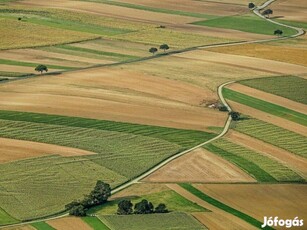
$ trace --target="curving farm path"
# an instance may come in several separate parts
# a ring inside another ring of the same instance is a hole
[[[206,45],[180,51],[179,52],[184,52],[193,50],[194,49],[198,49],[218,47],[232,46],[245,44],[260,43],[272,41],[282,40],[294,38],[304,35],[306,33],[303,29],[283,24],[272,20],[263,16],[260,11],[268,6],[277,0],[269,0],[261,5],[254,8],[253,11],[254,14],[270,22],[278,25],[296,30],[297,32],[296,34],[289,36],[268,39],[249,41],[237,42],[222,44]],[[138,183],[143,179],[159,169],[175,159],[209,143],[214,141],[224,136],[228,132],[231,122],[231,117],[230,115],[225,123],[223,131],[217,136],[207,141],[200,144],[189,149],[172,156],[169,158],[159,163],[159,164],[145,172],[136,178],[121,185],[112,190],[112,194],[116,193],[136,183]],[[41,218],[36,220],[24,222],[16,224],[0,226],[0,229],[7,227],[14,227],[44,221],[56,219],[68,216],[68,213],[57,215],[52,216],[54,217],[49,217]],[[227,107],[229,112],[232,111],[230,107],[227,103],[222,94],[222,90],[224,86],[234,83],[233,81],[222,84],[218,88],[218,95],[222,103]],[[125,63],[116,63],[110,65],[123,64],[127,64]],[[143,61],[149,58],[145,58],[137,61]],[[179,51],[170,53],[170,55],[178,52]]]

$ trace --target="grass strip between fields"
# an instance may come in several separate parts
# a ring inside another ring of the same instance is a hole
[[[285,107],[281,106],[268,102],[264,101],[260,99],[249,96],[232,90],[227,88],[223,88],[223,94],[225,98],[234,101],[248,106],[259,110],[288,120],[302,125],[307,126],[307,115],[291,110]],[[243,112],[245,111],[240,111]]]
[[[90,49],[86,48],[84,48],[68,45],[58,45],[60,46],[55,46],[62,49],[63,49],[75,51],[88,53],[100,55],[113,57],[118,58],[131,60],[129,59],[136,59],[140,57],[136,56],[135,56],[123,54],[110,52],[103,51]]]
[[[6,224],[11,224],[18,223],[19,221],[11,216],[0,207],[0,226]]]
[[[44,64],[42,63],[34,63],[18,61],[4,59],[0,59],[0,64],[8,65],[19,66],[34,67],[34,68],[38,66],[40,64]],[[78,68],[72,67],[62,66],[46,64],[46,66],[50,69],[54,69],[71,70],[76,69]]]
[[[31,224],[31,227],[32,225],[35,229],[40,230],[57,230],[45,222],[41,221],[43,222],[36,222]]]
[[[193,186],[189,184],[185,183],[181,183],[180,186],[206,202],[212,205],[229,213],[243,220],[260,229],[265,229],[272,230],[273,228],[266,226],[265,228],[261,228],[261,226],[263,223],[252,217],[221,202],[207,195]]]
[[[88,217],[82,217],[82,220],[88,224],[89,226],[95,230],[109,230],[111,229],[107,227],[99,218],[95,217],[91,217],[87,216]]]
[[[151,7],[150,6],[138,5],[124,2],[120,2],[111,0],[80,0],[78,1],[83,1],[100,3],[117,6],[129,8],[134,9],[147,11],[159,13],[171,14],[176,15],[193,17],[198,18],[204,18],[208,19],[214,18],[218,17],[214,15],[210,15],[199,13],[184,11],[167,9]]]

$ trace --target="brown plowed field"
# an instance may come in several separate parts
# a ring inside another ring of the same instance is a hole
[[[198,50],[175,55],[189,59],[201,60],[208,62],[217,63],[244,68],[250,69],[254,70],[265,71],[272,73],[281,74],[298,74],[307,73],[307,67],[275,61],[262,59],[258,58],[248,57],[241,56],[229,54],[224,54],[213,52],[202,50]]]
[[[244,45],[224,47],[220,47],[208,49],[210,51],[216,52],[220,53],[233,54],[252,57],[267,59],[284,62],[300,65],[307,66],[307,49],[299,48],[294,48],[289,45],[282,48],[279,46],[274,45],[252,44],[244,44]],[[283,55],[286,53],[288,55]]]
[[[259,220],[263,222],[263,217],[277,216],[281,219],[294,219],[297,215],[299,219],[307,219],[307,185],[299,184],[276,184],[272,185],[260,184],[242,184],[230,185],[232,184],[216,185],[196,185],[196,187],[208,195],[218,200]],[[300,230],[304,228],[296,228]]]
[[[212,214],[211,212],[207,212],[202,214],[194,215],[197,219],[207,227],[210,229],[225,229],[234,230],[242,229],[243,230],[250,230],[257,229],[246,222],[233,215],[230,214],[220,209],[213,206],[192,194],[178,185],[176,184],[170,184],[167,186],[182,196],[191,201],[196,203],[201,206],[212,211]]]
[[[48,224],[54,228],[60,230],[77,230],[75,229],[82,230],[92,230],[92,228],[83,221],[82,220],[81,218],[73,217],[63,217],[65,218],[56,219],[48,221],[47,220],[47,224]]]
[[[199,106],[203,101],[212,100],[212,91],[208,96],[207,91],[191,84],[145,75],[139,72],[101,68],[95,69],[91,69],[66,73],[60,75],[27,79],[13,82],[0,86],[0,96],[3,100],[0,101],[0,109],[35,112],[94,118],[118,121],[164,126],[188,129],[205,130],[209,126],[223,126],[227,115],[218,111],[209,109]]]
[[[307,131],[306,127],[297,123],[281,118],[253,108],[233,101],[229,101],[230,105],[231,106],[233,110],[238,111],[245,114],[266,122],[271,123],[273,124],[289,130],[306,136],[307,135]]]
[[[227,137],[229,138],[234,142],[254,150],[258,152],[262,152],[263,154],[268,155],[283,163],[306,179],[307,177],[307,160],[304,158],[297,155],[291,153],[285,150],[264,142],[260,140],[256,139],[244,134],[231,130],[232,131],[228,132]]]
[[[297,111],[301,113],[307,114],[307,105],[293,101],[283,97],[272,94],[243,85],[241,84],[235,83],[228,86],[226,87],[233,90],[250,96],[256,98],[275,104],[282,106],[289,109]]]
[[[297,21],[307,22],[307,13],[306,15],[307,9],[307,5],[305,0],[290,0],[292,1],[284,0],[280,0],[275,2],[271,6],[274,11],[274,16],[279,17],[281,17],[281,19]]]
[[[210,182],[208,183],[215,182],[219,183],[222,182],[255,182],[255,179],[251,177],[247,174],[238,168],[234,165],[210,152],[200,148],[189,153],[177,159],[176,159],[144,179],[144,181],[153,182],[204,182],[202,183]]]
[[[22,159],[34,157],[39,157],[45,155],[52,154],[56,154],[67,157],[70,156],[77,156],[84,155],[95,154],[95,153],[83,150],[72,148],[54,145],[34,142],[17,140],[4,138],[0,138],[0,163],[3,163]]]

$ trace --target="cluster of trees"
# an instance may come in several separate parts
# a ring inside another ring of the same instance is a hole
[[[139,214],[143,214],[162,213],[167,213],[169,212],[165,204],[162,203],[160,204],[156,207],[153,206],[153,204],[145,199],[135,204],[133,210],[133,205],[131,201],[124,199],[126,200],[122,200],[118,203],[118,207],[117,214],[120,215],[124,215]]]
[[[162,44],[159,48],[161,49],[159,50],[164,50],[164,52],[169,49],[171,48],[166,44]],[[158,53],[158,49],[154,47],[153,47],[149,49],[150,50],[148,51],[154,55],[157,51]]]
[[[83,200],[79,201],[74,201],[66,205],[65,208],[68,210],[70,215],[79,216],[86,216],[86,212],[89,208],[106,203],[108,199],[111,195],[111,189],[110,185],[100,180],[98,180],[94,188],[90,193],[89,195],[85,195]]]

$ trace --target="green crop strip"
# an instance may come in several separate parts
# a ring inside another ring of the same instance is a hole
[[[110,230],[101,220],[96,217],[92,217],[86,216],[88,217],[82,217],[82,220],[85,222],[91,227],[95,230]]]
[[[52,227],[45,222],[38,222],[30,224],[36,229],[39,230],[56,230],[56,229]]]
[[[209,196],[197,189],[191,185],[189,184],[183,183],[178,185],[190,192],[194,195],[207,202],[212,205],[225,211],[243,220],[260,229],[265,229],[272,230],[273,228],[266,226],[265,228],[261,228],[261,226],[263,223],[254,218],[223,203]]]
[[[223,94],[225,98],[248,106],[259,110],[285,119],[295,122],[302,125],[307,126],[307,115],[297,112],[281,106],[268,102],[237,92],[230,89],[224,88],[223,90]]]

